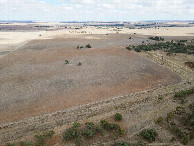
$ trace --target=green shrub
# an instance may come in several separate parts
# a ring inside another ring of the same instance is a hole
[[[82,64],[80,61],[77,66],[81,66]]]
[[[120,113],[116,113],[115,116],[115,120],[117,121],[121,121],[122,119],[122,115]]]
[[[109,123],[109,122],[105,120],[101,120],[101,125],[104,129],[109,130],[114,132],[116,136],[117,135],[118,137],[118,135],[122,135],[126,132],[119,126],[121,125],[114,123]]]
[[[91,48],[91,45],[89,44],[85,46],[87,47],[85,48]]]
[[[102,128],[98,125],[96,123],[96,125],[92,122],[86,122],[85,124],[85,128],[83,130],[83,134],[87,136],[88,138],[92,137],[98,132],[102,132]]]
[[[157,133],[155,129],[145,129],[139,134],[150,142],[157,140],[156,139]]]
[[[82,125],[78,123],[74,123],[73,125],[74,126],[66,130],[63,136],[64,139],[67,140],[75,140],[75,141],[77,145],[81,145],[81,144],[83,141],[82,131],[79,129],[81,126]]]
[[[65,64],[69,64],[69,61],[67,60],[65,60]]]
[[[183,97],[187,96],[193,93],[194,93],[194,88],[193,88],[186,90],[182,90],[178,92],[175,92],[174,97],[176,99],[185,99]]]
[[[33,137],[35,137],[37,141],[37,144],[35,145],[39,146],[43,146],[46,139],[46,138],[50,138],[56,133],[52,130],[50,131],[46,131],[42,133],[44,134],[37,134]]]

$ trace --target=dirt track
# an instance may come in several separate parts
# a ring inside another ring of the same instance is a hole
[[[0,60],[0,94],[1,105],[0,108],[0,123],[2,123],[21,120],[25,118],[53,112],[72,107],[121,95],[128,93],[154,88],[157,88],[163,85],[174,84],[180,82],[180,78],[176,75],[143,57],[136,54],[125,49],[125,45],[132,44],[137,44],[145,40],[144,38],[137,38],[134,40],[129,40],[129,35],[115,35],[81,35],[75,36],[63,35],[54,39],[42,40],[34,40],[13,53],[8,55]],[[85,48],[80,50],[76,49],[77,45],[82,45],[84,46],[89,43],[93,46],[90,50]],[[65,60],[69,60],[70,64],[65,66]],[[82,66],[76,66],[80,61]]]

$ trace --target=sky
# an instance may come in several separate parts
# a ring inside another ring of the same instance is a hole
[[[194,20],[194,0],[0,0],[0,20],[23,20],[46,21],[134,21],[157,20]]]

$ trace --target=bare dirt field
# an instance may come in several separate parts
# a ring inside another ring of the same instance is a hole
[[[130,35],[124,34],[94,35],[84,34],[86,35],[63,35],[57,36],[52,39],[45,39],[33,40],[14,52],[0,59],[0,98],[1,102],[0,111],[0,123],[11,122],[21,120],[25,118],[53,112],[88,103],[130,93],[159,87],[163,85],[175,84],[181,81],[179,76],[139,55],[124,48],[127,44],[137,44],[147,39],[140,37],[132,36],[134,39],[129,40]],[[77,49],[77,45],[84,46],[91,43],[92,48],[84,48],[80,50]],[[69,60],[69,64],[65,64],[65,60]],[[79,61],[82,65],[78,66]]]

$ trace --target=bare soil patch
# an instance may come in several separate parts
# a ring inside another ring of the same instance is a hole
[[[137,44],[142,42],[143,38],[138,37],[134,40],[129,40],[130,35],[114,34],[110,35],[83,35],[67,37],[67,34],[53,39],[35,40],[31,41],[20,49],[0,59],[0,98],[1,102],[0,111],[0,124],[4,123],[21,120],[29,117],[36,116],[61,110],[84,104],[130,93],[159,87],[180,82],[180,77],[166,69],[133,52],[128,51],[125,47],[125,45],[132,44]],[[93,48],[84,48],[80,50],[76,49],[77,45],[86,45],[91,44]],[[69,60],[69,65],[65,65],[65,60]],[[79,62],[81,62],[82,66],[77,66]],[[100,39],[90,39],[94,37],[99,38]]]

